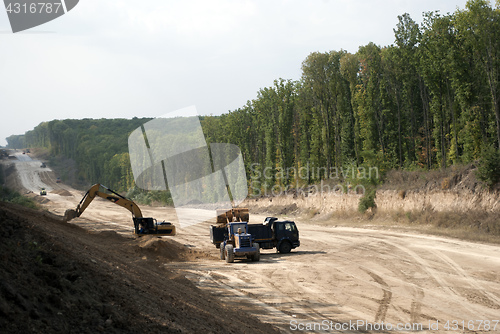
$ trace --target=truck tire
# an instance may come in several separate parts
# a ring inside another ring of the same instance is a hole
[[[282,241],[279,247],[279,252],[282,254],[286,254],[291,252],[292,246],[290,242],[286,240]]]
[[[254,247],[257,249],[256,253],[251,256],[251,260],[254,262],[258,262],[260,259],[260,247],[258,243],[254,243],[253,246]]]
[[[225,246],[225,259],[227,263],[231,263],[234,262],[234,252],[233,245],[228,244],[228,245]]]
[[[220,247],[220,258],[221,260],[225,260],[225,251],[224,247]]]

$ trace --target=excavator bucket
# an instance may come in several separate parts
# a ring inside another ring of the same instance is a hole
[[[235,220],[239,222],[248,222],[249,220],[249,212],[248,208],[236,208],[232,210],[235,217]]]
[[[225,224],[233,221],[233,215],[232,210],[222,209],[218,209],[217,211],[216,209],[217,219],[217,223],[220,224]]]
[[[78,216],[76,211],[72,209],[69,209],[65,211],[64,217],[64,221],[67,222],[77,217]]]

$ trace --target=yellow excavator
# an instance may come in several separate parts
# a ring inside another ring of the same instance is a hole
[[[95,184],[88,190],[80,202],[77,206],[76,210],[70,209],[66,210],[64,220],[67,222],[75,218],[80,216],[94,199],[97,196],[101,197],[125,208],[131,212],[134,224],[134,233],[138,235],[144,235],[148,234],[172,236],[176,235],[176,229],[174,225],[169,222],[162,222],[158,223],[156,219],[143,217],[140,209],[137,204],[112,190],[100,184]],[[111,194],[101,191],[102,188],[111,193]]]

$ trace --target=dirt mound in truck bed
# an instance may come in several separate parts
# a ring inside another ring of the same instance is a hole
[[[277,333],[274,328],[246,314],[242,316],[240,311],[227,308],[207,293],[201,291],[185,278],[184,272],[170,271],[161,265],[164,259],[172,257],[171,261],[193,256],[188,247],[169,240],[123,237],[113,232],[92,233],[72,224],[63,223],[56,217],[15,205],[0,202],[0,328],[2,333],[99,333],[222,333]],[[156,257],[143,254],[156,254]]]

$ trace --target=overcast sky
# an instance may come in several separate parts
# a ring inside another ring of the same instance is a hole
[[[255,99],[258,89],[273,85],[273,80],[280,78],[298,80],[301,74],[301,63],[309,53],[343,49],[355,53],[360,46],[373,42],[383,47],[394,43],[393,29],[398,22],[397,16],[407,12],[416,22],[421,22],[423,11],[439,10],[443,13],[465,8],[466,0],[388,0],[384,1],[374,0],[184,0],[180,1],[158,0],[139,1],[99,0],[80,0],[79,4],[65,15],[53,21],[20,33],[12,34],[6,12],[0,8],[0,145],[6,145],[5,137],[14,134],[23,134],[43,121],[71,118],[115,118],[154,117],[194,104],[200,114],[220,114],[243,106],[247,100]]]

